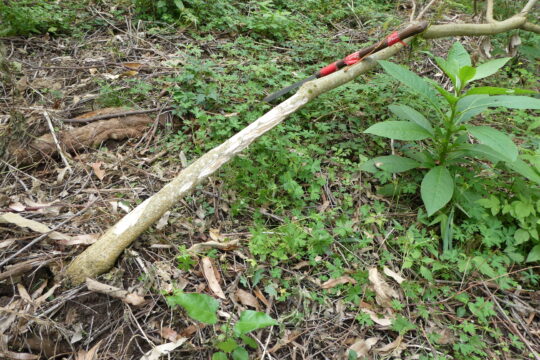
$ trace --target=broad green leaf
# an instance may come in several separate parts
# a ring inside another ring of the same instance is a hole
[[[406,105],[399,104],[397,105],[390,105],[389,107],[390,111],[403,120],[407,120],[415,123],[419,125],[425,129],[431,134],[433,134],[433,129],[429,121],[420,113],[414,109]]]
[[[406,121],[385,121],[373,125],[363,132],[397,140],[422,140],[431,137],[431,134],[424,128],[414,123]]]
[[[520,228],[514,233],[514,237],[515,241],[514,245],[519,245],[524,243],[528,241],[530,238],[529,232],[525,230]]]
[[[421,165],[414,160],[409,158],[392,155],[387,156],[377,157],[373,159],[374,166],[382,170],[387,171],[393,173],[397,173],[406,171],[417,167]]]
[[[232,354],[232,359],[235,360],[249,360],[249,354],[246,349],[245,349],[241,347],[237,347]]]
[[[499,95],[497,96],[491,96],[487,99],[485,101],[486,106],[493,107],[505,107],[515,109],[540,109],[540,99],[524,96]]]
[[[490,95],[469,95],[471,96],[466,96],[458,100],[456,110],[458,114],[456,117],[456,122],[459,123],[464,122],[488,109],[487,108],[489,107],[485,105],[486,99],[488,99]]]
[[[506,162],[506,166],[512,170],[523,176],[528,179],[539,184],[540,184],[540,174],[534,169],[524,161],[519,158],[513,162]]]
[[[435,57],[435,60],[437,64],[450,79],[455,86],[456,82],[456,79],[458,75],[459,71],[459,66],[456,61],[450,62],[448,62],[444,59],[440,57]]]
[[[242,312],[239,320],[235,325],[234,330],[239,334],[245,334],[251,331],[270,326],[277,324],[277,321],[273,319],[268,315],[264,313],[250,310],[246,310]]]
[[[535,262],[540,261],[540,244],[537,245],[533,247],[528,255],[526,262]]]
[[[228,360],[228,358],[226,354],[222,352],[217,352],[212,355],[212,360]]]
[[[466,66],[471,66],[471,59],[469,54],[460,42],[455,42],[449,50],[447,58],[447,62],[453,61],[458,64],[459,68]]]
[[[444,207],[451,199],[454,191],[454,183],[450,172],[443,166],[438,166],[431,169],[425,176],[421,184],[421,196],[426,208],[429,217],[437,211]]]
[[[470,66],[464,66],[460,68],[458,77],[463,85],[461,86],[463,86],[469,82],[475,76],[476,70],[474,67]]]
[[[388,61],[382,60],[377,61],[383,68],[387,73],[411,89],[424,97],[434,105],[437,105],[438,101],[436,97],[436,91],[425,81],[419,76],[407,69],[401,66]]]
[[[508,57],[506,58],[496,59],[480,65],[476,69],[476,73],[471,81],[473,81],[487,77],[494,74],[508,62],[512,58]]]
[[[225,341],[220,342],[216,344],[216,347],[226,353],[229,353],[236,349],[238,346],[237,342],[232,338],[228,337]]]
[[[208,324],[215,324],[217,321],[216,313],[220,303],[212,297],[205,294],[191,293],[185,293],[181,292],[167,298],[167,302],[171,305],[179,305],[184,308],[190,317],[198,321]]]
[[[456,110],[461,114],[458,117],[458,122],[463,122],[480,113],[487,109],[489,107],[504,107],[516,109],[540,109],[540,99],[523,96],[501,95],[490,96],[488,95],[470,95],[462,98],[458,101]]]
[[[470,155],[482,159],[488,160],[494,163],[501,161],[507,161],[510,159],[503,154],[499,153],[488,146],[481,144],[468,144],[461,147],[467,151]]]
[[[518,148],[508,136],[500,131],[490,127],[486,126],[468,126],[467,129],[469,133],[475,137],[482,143],[494,150],[502,156],[506,158],[506,161],[512,162],[516,160],[518,155]]]
[[[537,92],[531,90],[517,89],[509,89],[505,88],[495,87],[485,86],[487,87],[479,87],[473,88],[467,91],[466,95],[484,94],[491,95],[517,95],[536,94]]]

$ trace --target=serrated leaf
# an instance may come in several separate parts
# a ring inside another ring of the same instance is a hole
[[[437,105],[436,91],[425,81],[419,76],[407,69],[401,66],[388,61],[382,60],[377,61],[383,68],[387,73],[408,87],[412,90],[424,97],[434,105]]]
[[[535,262],[540,261],[540,243],[532,248],[528,255],[526,262]]]
[[[433,129],[428,119],[425,118],[421,113],[410,107],[406,105],[399,104],[397,105],[390,105],[389,110],[401,119],[413,122],[427,130],[431,134],[433,134]]]
[[[508,161],[512,162],[516,160],[518,155],[518,148],[508,136],[500,131],[490,127],[486,126],[468,126],[467,129],[469,133],[475,137],[481,142],[497,152],[500,156],[504,158]]]
[[[277,321],[273,319],[268,315],[264,313],[250,310],[246,310],[242,312],[239,320],[235,325],[234,330],[240,334],[245,334],[251,331],[269,326],[276,325]]]
[[[486,94],[487,95],[517,95],[536,94],[537,92],[531,90],[517,89],[509,89],[505,88],[495,87],[485,86],[487,87],[479,87],[473,88],[467,91],[466,95]]]
[[[480,65],[476,69],[476,73],[471,81],[473,81],[487,77],[494,74],[508,62],[512,58],[508,57],[507,58],[495,59]]]
[[[454,191],[454,183],[450,172],[443,166],[438,166],[431,169],[424,177],[421,184],[421,196],[426,208],[429,217],[437,211],[444,207],[451,199]]]
[[[373,125],[363,132],[397,140],[422,140],[431,137],[431,134],[424,128],[414,123],[406,121],[385,121]]]
[[[172,296],[167,297],[167,302],[171,305],[178,305],[185,309],[188,315],[195,320],[208,324],[215,324],[217,321],[216,313],[220,303],[212,297],[205,294],[191,293],[185,293],[178,293]]]
[[[411,169],[416,168],[421,165],[416,161],[409,158],[393,155],[378,157],[372,159],[375,167],[388,172],[395,173],[403,172]]]

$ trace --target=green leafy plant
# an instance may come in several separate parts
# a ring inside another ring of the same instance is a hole
[[[40,34],[47,33],[65,33],[72,29],[72,25],[75,21],[77,17],[77,10],[78,6],[76,4],[62,5],[60,3],[46,0],[16,0],[8,0],[6,1],[0,1],[0,36]]]
[[[398,173],[419,168],[427,170],[421,183],[420,192],[428,217],[440,212],[436,221],[441,223],[442,234],[446,250],[450,246],[454,211],[456,207],[466,213],[464,201],[457,190],[458,178],[465,172],[471,171],[476,162],[504,163],[507,168],[536,183],[540,183],[540,174],[520,157],[518,148],[507,134],[502,131],[489,126],[471,124],[472,119],[491,107],[504,107],[514,109],[540,109],[540,99],[519,95],[535,93],[533,91],[485,86],[477,87],[469,87],[470,83],[487,77],[494,74],[505,65],[509,58],[498,59],[473,67],[469,55],[460,43],[455,43],[449,52],[447,59],[435,58],[438,65],[450,79],[453,85],[452,94],[437,83],[422,78],[405,68],[387,61],[378,61],[387,73],[418,94],[428,105],[431,113],[427,116],[404,104],[391,105],[389,109],[399,120],[391,120],[378,123],[368,128],[365,133],[402,141],[419,141],[415,145],[403,147],[402,151],[404,156],[394,154],[374,158],[362,164],[361,169],[373,172],[379,169],[392,173]],[[445,104],[441,105],[441,97]]]
[[[213,353],[212,360],[226,360],[230,358],[234,360],[249,360],[249,354],[245,347],[258,348],[257,344],[255,340],[249,336],[250,332],[277,324],[278,322],[265,313],[249,310],[245,310],[240,315],[240,317],[232,327],[229,322],[220,327],[221,332],[215,340],[215,347],[220,351]],[[167,296],[167,303],[171,306],[180,306],[186,311],[187,315],[195,320],[212,325],[217,323],[217,311],[220,303],[212,297],[204,294],[192,293],[185,293],[181,291],[176,291],[173,296]]]

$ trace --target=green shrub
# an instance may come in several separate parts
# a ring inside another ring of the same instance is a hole
[[[57,2],[46,0],[7,0],[5,1],[0,1],[0,36],[23,35],[50,33],[66,33],[70,31],[72,26],[76,19],[76,10],[75,6],[66,7],[61,5]]]

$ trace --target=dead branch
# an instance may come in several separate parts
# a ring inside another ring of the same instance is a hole
[[[103,120],[70,130],[65,130],[57,133],[58,141],[54,140],[53,133],[47,134],[35,139],[27,146],[21,146],[16,142],[11,143],[8,147],[8,153],[10,160],[16,163],[25,165],[48,158],[58,153],[59,149],[66,153],[73,152],[86,148],[99,146],[103,142],[110,139],[115,140],[121,140],[126,138],[141,137],[153,121],[152,118],[145,115],[131,115],[125,117],[107,120]]]
[[[388,59],[399,51],[404,45],[397,44],[377,53],[352,66],[317,80],[306,83],[292,96],[275,107],[251,124],[223,143],[199,158],[156,194],[147,199],[113,226],[95,243],[89,247],[70,264],[63,275],[72,284],[80,284],[88,277],[94,277],[109,270],[114,264],[119,255],[143,232],[159,219],[163,214],[208,177],[261,136],[279,124],[290,115],[320,95],[352,80],[358,76],[374,68],[377,60]],[[421,36],[427,39],[465,35],[471,36],[492,35],[520,28],[526,23],[526,16],[520,14],[503,21],[490,24],[452,24],[431,26]]]
[[[91,122],[119,117],[125,117],[135,115],[148,114],[148,113],[169,111],[173,109],[173,107],[170,106],[161,108],[159,107],[151,109],[137,110],[130,110],[122,112],[108,113],[91,117],[84,117],[80,116],[72,119],[61,120],[66,123],[84,123]]]

